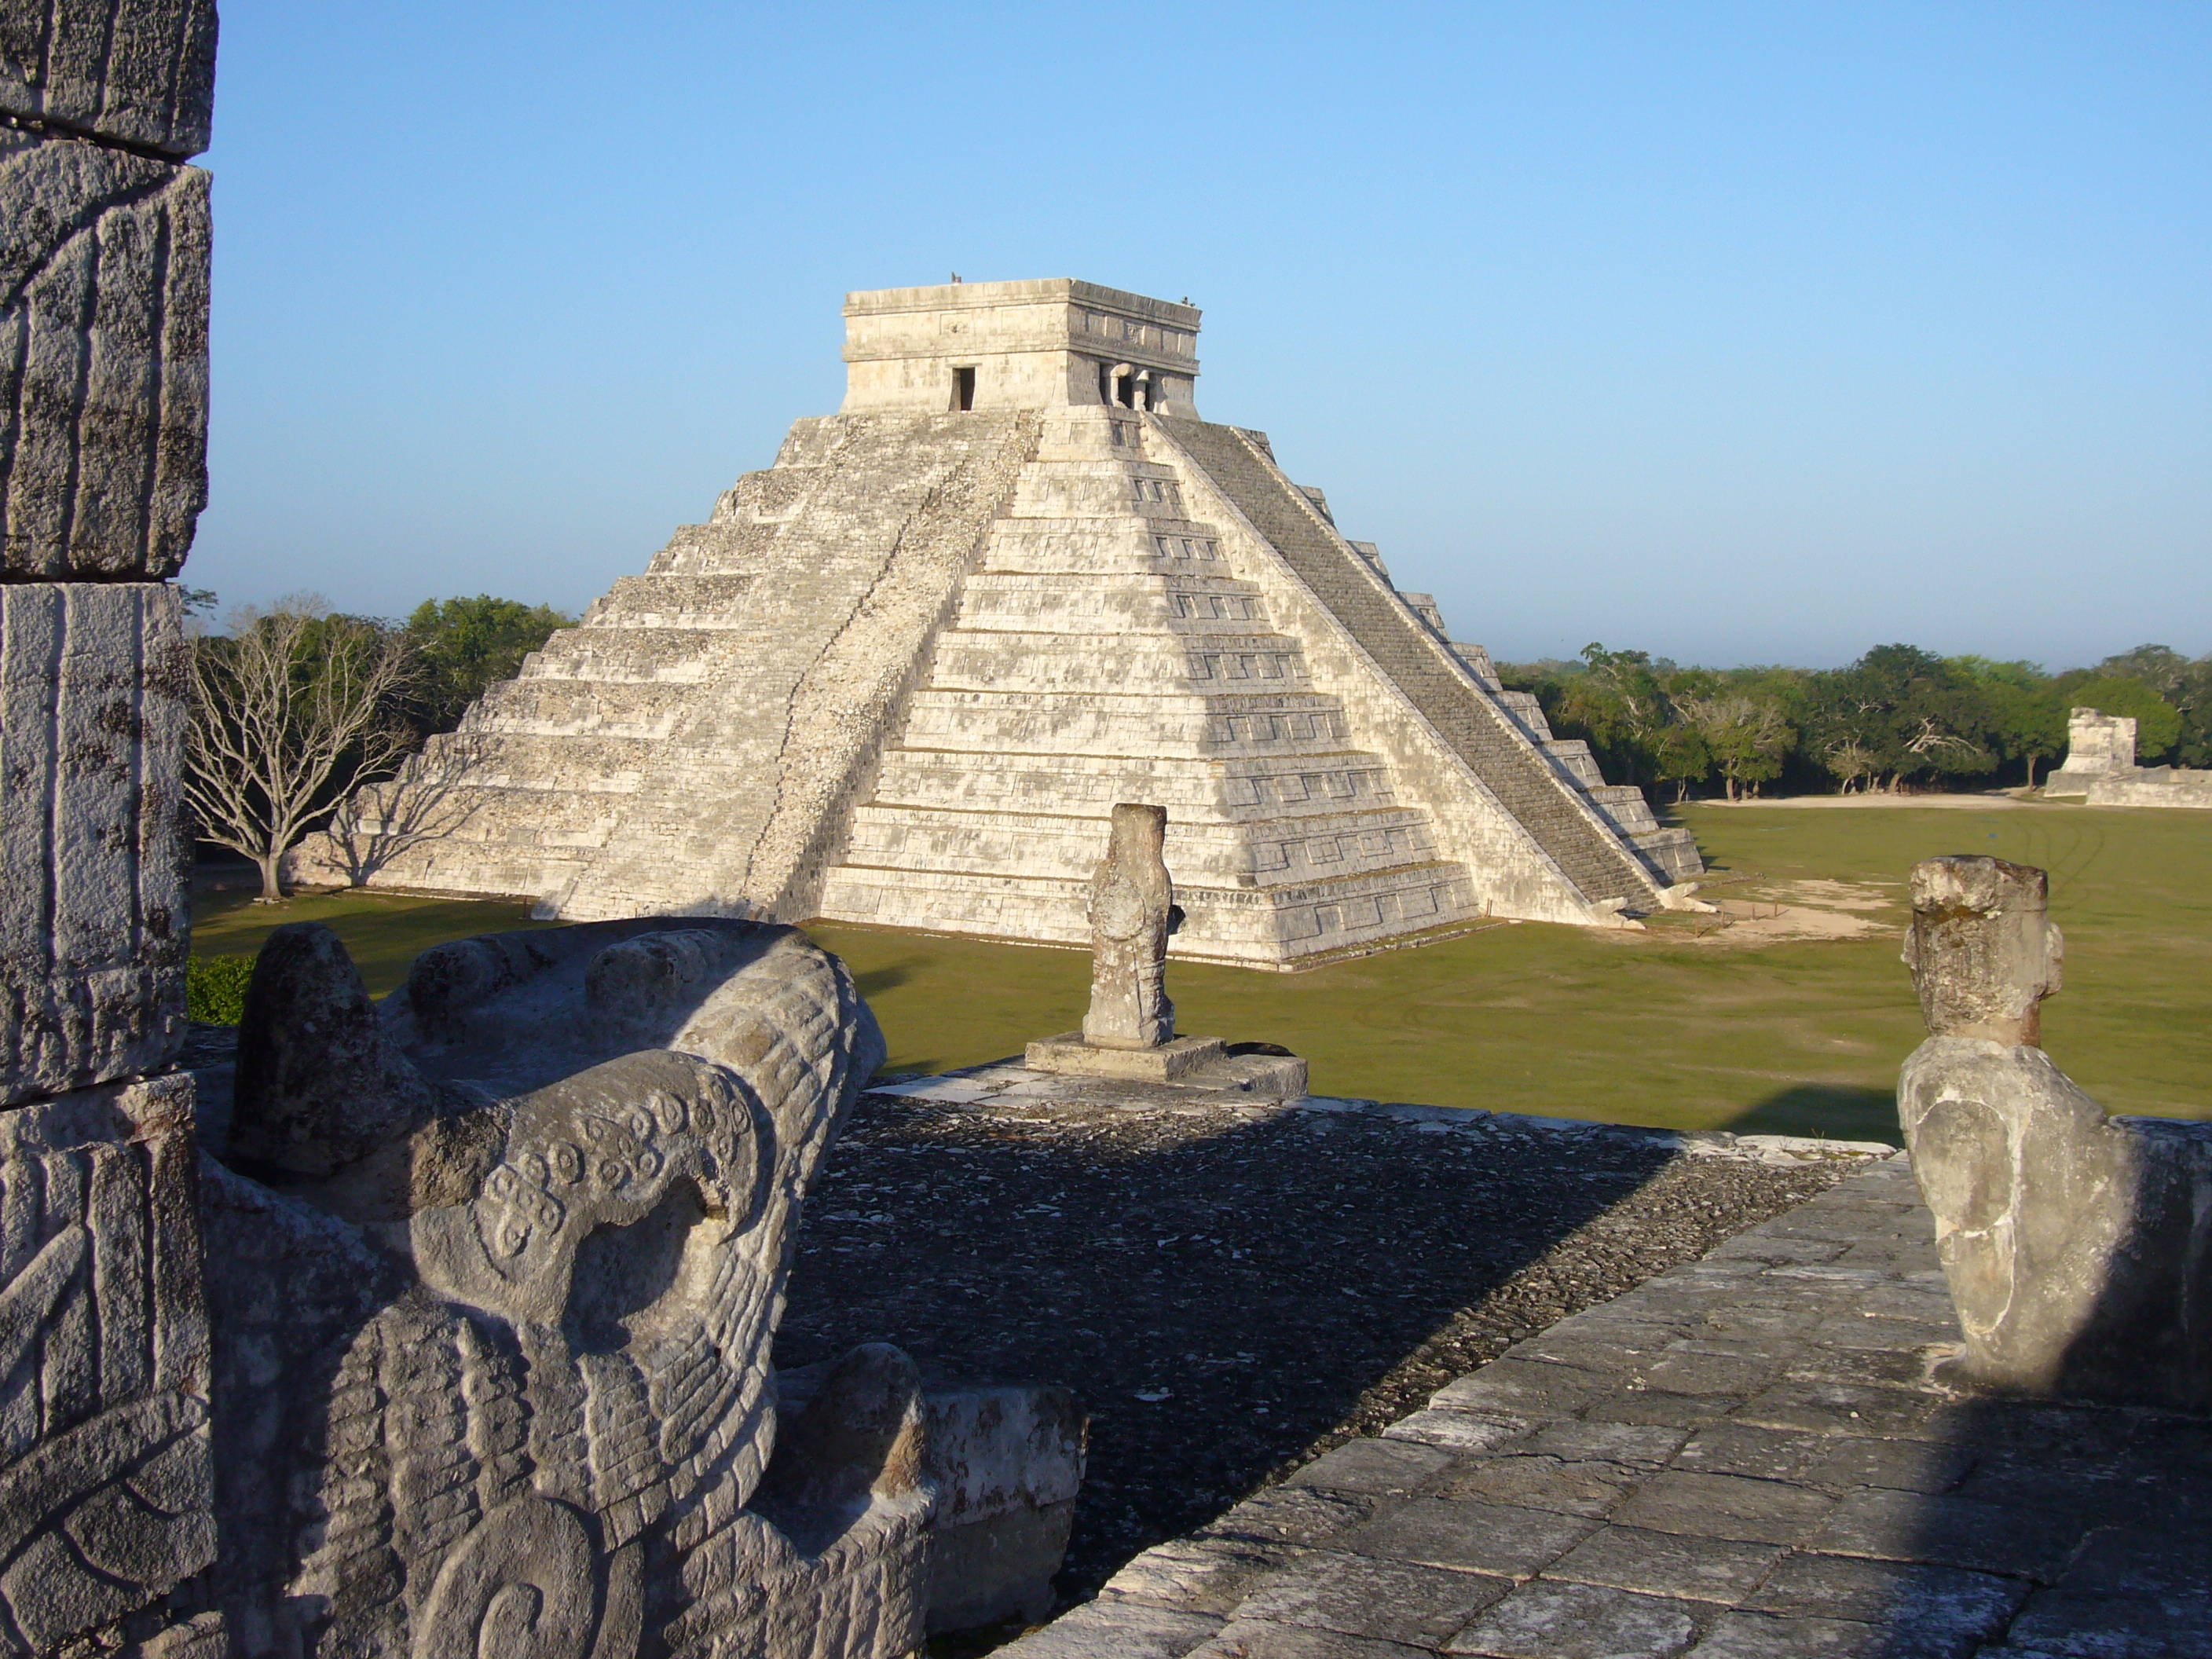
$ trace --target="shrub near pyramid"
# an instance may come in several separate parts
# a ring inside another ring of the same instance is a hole
[[[1678,901],[1669,889],[1701,869],[1687,831],[1662,830],[1635,788],[1607,787],[1582,744],[1553,740],[1531,697],[1503,690],[1482,649],[1450,642],[1427,596],[1398,592],[1374,548],[1339,534],[1321,491],[1291,483],[1261,433],[1200,421],[1194,405],[1198,310],[1068,279],[860,292],[847,298],[848,392],[840,414],[798,421],[772,468],[742,477],[705,524],[682,527],[642,575],[624,578],[392,783],[364,793],[295,860],[302,879],[533,899],[544,916],[582,920],[648,914],[833,919],[1014,939],[1082,943],[1085,892],[1116,801],[1165,806],[1168,860],[1188,915],[1176,955],[1281,968],[1497,915],[1613,927]]]

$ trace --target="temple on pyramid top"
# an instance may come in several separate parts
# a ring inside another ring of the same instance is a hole
[[[1158,804],[1169,812],[1167,858],[1187,919],[1172,947],[1183,957],[1287,969],[1511,917],[1616,927],[1677,902],[1701,864],[1687,831],[1660,827],[1638,789],[1605,783],[1583,743],[1554,738],[1531,696],[1504,690],[1481,647],[1454,640],[1430,596],[1396,590],[1376,547],[1340,533],[1322,490],[1291,482],[1264,433],[1200,420],[1195,407],[1197,309],[1081,282],[1057,279],[855,292],[846,298],[848,392],[839,414],[798,420],[771,467],[750,474],[483,698],[392,782],[361,792],[293,860],[298,878],[529,900],[547,918],[707,915],[856,922],[1036,942],[1085,942],[1086,890],[1117,802]]]
[[[841,413],[973,411],[1110,405],[1194,417],[1195,343],[1200,313],[1196,308],[1065,278],[1039,281],[943,285],[849,294],[846,300],[848,389]]]

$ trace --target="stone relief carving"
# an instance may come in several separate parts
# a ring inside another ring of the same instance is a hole
[[[897,1656],[921,1643],[933,1484],[927,1476],[921,1382],[896,1349],[866,1347],[841,1361],[779,1431],[769,1350],[783,1294],[796,1207],[845,1108],[882,1058],[881,1037],[841,964],[788,927],[649,920],[488,937],[440,946],[416,959],[404,989],[375,1007],[335,937],[311,923],[279,929],[263,952],[249,999],[224,1157],[208,1207],[221,1469],[218,1510],[227,1516],[282,1511],[281,1524],[242,1531],[218,1571],[234,1644],[246,1654],[614,1656],[632,1654]]]
[[[2041,1051],[2040,1001],[2060,987],[2063,942],[2048,919],[2045,872],[1984,856],[1925,860],[1912,871],[1914,919],[1905,949],[1931,1036],[1905,1062],[1899,1108],[1918,1184],[1936,1219],[1938,1249],[1966,1337],[1961,1380],[2005,1389],[2203,1409],[2212,1401],[2212,1243],[2202,1219],[2212,1212],[2212,1125],[2145,1117],[2110,1117]]]
[[[198,1292],[191,1079],[173,1075],[149,1082],[96,1088],[0,1112],[0,1654],[37,1654],[139,1609],[212,1559],[216,1542],[210,1500],[209,1358],[204,1316]]]
[[[1091,999],[1082,1027],[1085,1042],[1108,1048],[1157,1048],[1174,1037],[1174,1010],[1164,987],[1169,938],[1181,921],[1164,857],[1166,812],[1163,806],[1123,803],[1113,807],[1108,848],[1093,877],[1088,908],[1094,939]]]

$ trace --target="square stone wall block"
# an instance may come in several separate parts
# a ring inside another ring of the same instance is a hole
[[[0,577],[18,580],[122,579],[169,576],[183,563],[204,497],[210,234],[207,173],[76,139],[0,130]]]
[[[161,584],[0,584],[0,1102],[23,1100],[163,1068],[176,1054],[184,1030],[184,966],[188,946],[187,858],[179,789],[188,678],[176,592]]]
[[[210,140],[218,21],[214,0],[11,0],[0,9],[0,112],[64,125],[182,159],[206,148]]]
[[[182,1074],[81,1091],[0,1112],[0,1655],[45,1654],[69,1638],[113,1624],[210,1564],[215,1553],[208,1420],[209,1346],[201,1292],[191,1079]]]

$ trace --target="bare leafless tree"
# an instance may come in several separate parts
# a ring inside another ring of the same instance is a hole
[[[251,858],[261,872],[261,903],[282,900],[281,862],[285,853],[352,787],[388,772],[410,746],[410,733],[390,713],[410,669],[404,638],[369,621],[334,616],[316,595],[298,595],[278,600],[264,609],[241,608],[225,617],[227,633],[195,638],[192,653],[193,702],[185,789],[203,836]]]

